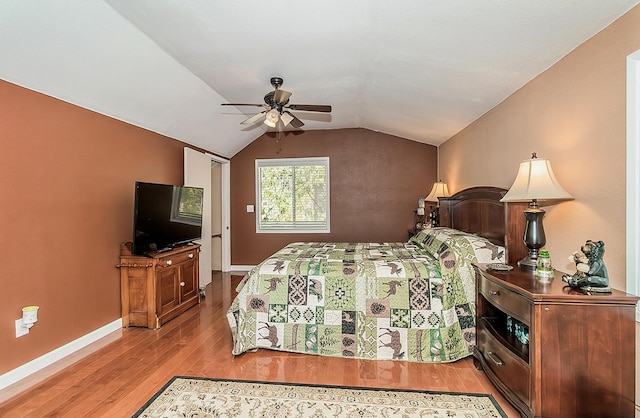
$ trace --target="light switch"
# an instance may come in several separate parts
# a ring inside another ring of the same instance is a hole
[[[246,207],[246,211],[249,213],[253,213],[254,211],[254,205],[247,205]]]

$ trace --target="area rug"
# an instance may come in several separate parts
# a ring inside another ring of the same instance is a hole
[[[493,397],[486,394],[470,394],[326,386],[225,380],[175,376],[132,417],[183,417],[194,418],[243,417],[286,418],[300,417],[309,418],[332,417],[374,418],[395,417],[409,418],[414,417],[427,418],[462,417],[466,418],[483,417],[507,417]]]

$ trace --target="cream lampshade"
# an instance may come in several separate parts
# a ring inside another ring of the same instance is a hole
[[[529,255],[517,263],[521,268],[535,268],[537,261],[539,249],[547,243],[542,221],[545,211],[539,208],[537,200],[569,200],[573,198],[558,182],[553,172],[549,160],[538,158],[534,152],[532,158],[521,162],[516,178],[509,190],[501,200],[503,202],[529,202],[529,207],[524,211],[526,220],[524,242],[529,250]]]
[[[430,193],[425,199],[425,201],[434,202],[438,202],[438,197],[448,197],[449,195],[447,184],[441,181],[434,183],[434,184]]]
[[[288,126],[291,121],[292,121],[294,117],[287,113],[282,113],[280,116],[280,120],[282,121],[284,126]]]

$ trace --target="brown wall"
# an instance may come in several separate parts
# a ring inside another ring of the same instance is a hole
[[[288,243],[298,241],[376,242],[391,241],[407,241],[407,230],[412,226],[418,198],[427,196],[436,178],[437,149],[433,146],[363,129],[341,129],[312,131],[296,135],[289,134],[278,142],[271,136],[263,135],[240,152],[231,159],[231,221],[232,265],[255,265]],[[321,157],[330,157],[331,234],[256,234],[255,213],[246,213],[246,205],[255,203],[255,158]]]
[[[549,159],[559,182],[576,200],[544,208],[547,212],[544,219],[548,248],[555,268],[573,273],[576,267],[567,257],[588,239],[603,240],[606,245],[605,260],[613,287],[624,290],[626,286],[625,266],[626,230],[625,214],[626,196],[626,76],[627,56],[640,49],[640,5],[583,44],[440,147],[440,173],[453,192],[478,184],[509,187],[515,178],[520,161],[530,158],[532,152]]]
[[[134,187],[135,180],[176,184],[181,184],[183,177],[183,144],[179,142],[0,80],[0,191],[0,251],[4,265],[0,280],[3,297],[0,306],[0,375],[111,322],[121,317],[119,274],[117,267],[120,243],[131,239]],[[21,317],[21,307],[33,304],[40,306],[39,320],[28,335],[16,339],[14,321]]]

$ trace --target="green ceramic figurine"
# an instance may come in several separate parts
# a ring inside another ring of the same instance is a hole
[[[563,275],[563,280],[572,288],[590,292],[607,293],[611,292],[607,270],[603,260],[605,248],[604,241],[599,241],[595,242],[591,240],[587,240],[585,244],[582,246],[580,251],[575,251],[569,258],[570,261],[574,261],[576,265],[576,273],[572,276],[567,274]]]

